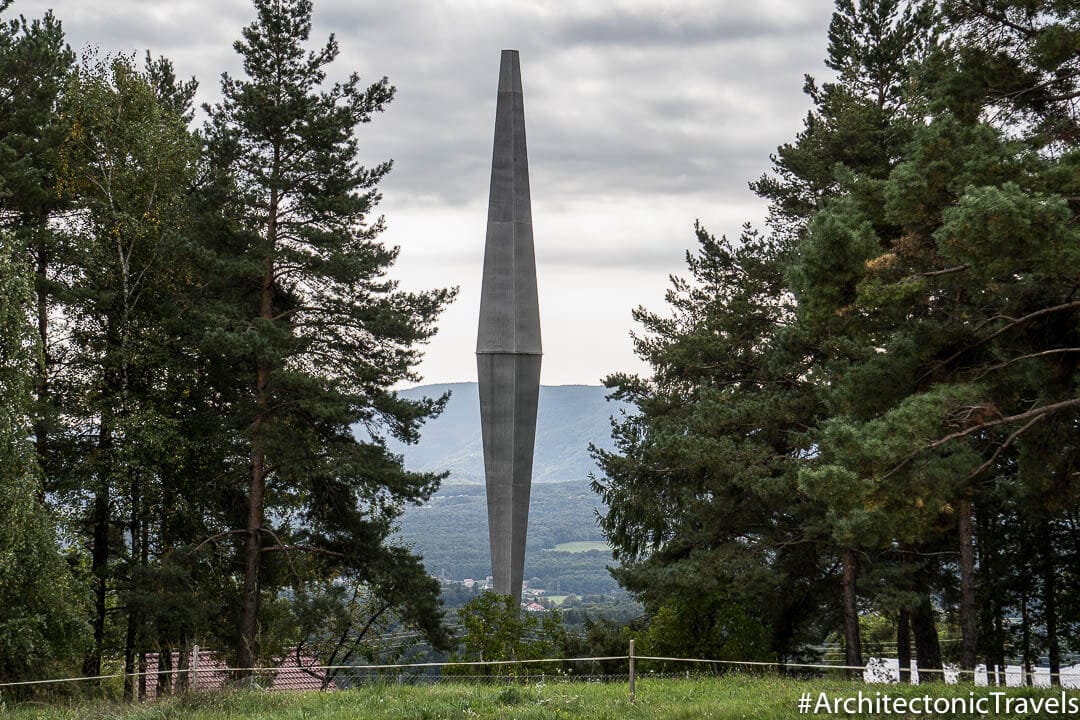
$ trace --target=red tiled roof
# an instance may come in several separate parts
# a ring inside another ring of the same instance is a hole
[[[316,658],[302,652],[298,663],[297,655],[294,649],[274,665],[273,679],[268,689],[273,690],[318,690],[322,688],[322,672],[303,669],[317,664]],[[193,658],[189,656],[186,672],[189,678],[190,687],[201,690],[223,688],[229,679],[229,674],[223,655],[210,651],[199,650],[198,661],[194,674],[191,667]],[[159,655],[155,653],[147,653],[147,664],[146,697],[151,700],[157,696]],[[175,689],[178,683],[179,671],[179,653],[173,652],[171,656],[172,671],[160,673],[168,678],[168,685]],[[336,685],[332,680],[327,687],[336,690]],[[259,675],[264,678],[270,673],[265,671]]]

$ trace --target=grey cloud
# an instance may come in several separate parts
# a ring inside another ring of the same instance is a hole
[[[572,7],[562,3],[444,3],[409,0],[395,3],[316,0],[313,43],[335,31],[343,53],[330,75],[339,78],[356,69],[369,82],[387,74],[399,93],[385,113],[359,130],[363,161],[373,163],[393,157],[395,167],[383,189],[428,202],[455,204],[477,200],[485,194],[498,50],[515,45],[522,53],[533,177],[547,179],[550,193],[645,191],[664,194],[712,188],[717,199],[744,191],[745,183],[766,168],[768,152],[794,135],[806,103],[799,93],[802,73],[820,66],[829,2],[743,3],[643,3],[603,2]],[[172,57],[180,74],[199,76],[201,101],[216,98],[219,73],[238,64],[230,45],[253,14],[245,0],[89,3],[56,1],[57,11],[73,39],[98,42],[104,50],[147,47]],[[28,13],[45,3],[23,2]]]
[[[363,158],[369,164],[392,157],[396,164],[385,190],[452,204],[474,200],[485,193],[498,50],[506,45],[521,48],[534,175],[549,179],[555,192],[634,190],[676,194],[705,186],[738,192],[767,165],[768,153],[795,134],[807,101],[798,94],[802,73],[820,66],[830,2],[692,3],[644,3],[604,2],[574,7],[560,4],[320,1],[315,2],[314,43],[334,31],[344,52],[331,74],[340,78],[355,68],[369,81],[387,74],[400,91],[386,113],[359,131]],[[253,14],[245,0],[92,3],[56,0],[57,13],[76,44],[95,41],[106,51],[145,48],[173,57],[181,75],[197,74],[203,101],[216,97],[219,73],[238,64],[230,45]],[[34,0],[19,2],[15,9],[38,15],[46,3]]]
[[[708,6],[657,14],[655,7],[618,8],[584,17],[569,17],[558,22],[553,36],[569,44],[590,46],[603,45],[629,46],[636,48],[659,46],[675,46],[683,48],[733,40],[757,39],[762,40],[801,34],[820,29],[820,21],[796,13],[785,16],[771,16],[754,12],[754,6],[716,3]]]
[[[472,262],[482,243],[500,48],[517,48],[521,53],[534,202],[548,215],[533,214],[552,244],[536,244],[541,261],[554,268],[595,267],[597,291],[626,295],[626,312],[609,322],[628,325],[629,309],[642,300],[624,281],[626,272],[670,267],[694,241],[689,225],[700,216],[715,233],[736,234],[742,220],[762,217],[746,184],[768,169],[770,153],[797,133],[809,104],[801,92],[803,73],[826,75],[823,60],[832,0],[678,0],[647,2],[596,0],[590,3],[408,0],[314,0],[313,46],[335,32],[343,54],[328,72],[335,81],[356,70],[367,83],[387,75],[399,92],[386,111],[358,130],[362,163],[371,164],[392,158],[395,167],[382,186],[390,227],[386,237],[425,264]],[[200,82],[199,101],[214,102],[222,70],[237,74],[240,62],[231,45],[254,15],[249,0],[18,0],[12,10],[36,18],[52,5],[76,48],[92,42],[105,51],[152,51],[172,58],[181,76],[196,75]],[[474,238],[460,214],[451,234],[432,233],[429,219],[465,209],[478,217]],[[649,228],[629,233],[619,218],[629,207],[649,217]],[[562,224],[556,237],[552,215],[564,211],[579,219],[581,243],[573,244],[575,229]],[[612,366],[607,362],[587,371],[596,378]]]

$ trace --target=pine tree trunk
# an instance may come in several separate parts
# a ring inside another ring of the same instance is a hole
[[[975,518],[976,532],[979,541],[977,549],[978,604],[978,645],[983,654],[986,669],[988,685],[997,685],[996,652],[997,637],[994,622],[995,612],[994,601],[995,591],[994,560],[995,552],[993,546],[993,510],[987,510],[984,506]]]
[[[1006,665],[1005,632],[1004,629],[1004,610],[1003,603],[998,599],[994,604],[994,647],[995,683],[998,685],[1005,685],[1005,679],[1003,675]]]
[[[133,477],[130,483],[130,492],[131,512],[129,526],[129,535],[131,546],[131,562],[128,581],[129,585],[128,595],[127,624],[125,639],[125,663],[124,702],[134,701],[136,681],[135,672],[137,636],[140,622],[139,613],[133,609],[136,604],[134,596],[138,591],[136,587],[138,566],[143,562],[143,553],[141,547],[142,534],[141,529],[141,488],[137,478]]]
[[[138,657],[139,680],[138,691],[138,697],[140,701],[145,700],[146,696],[147,679],[146,674],[147,657],[146,649],[148,638],[144,637],[141,642]],[[141,523],[140,542],[140,559],[141,565],[145,568],[149,566],[149,519],[147,519]]]
[[[124,666],[123,701],[129,703],[134,700],[136,681],[135,675],[136,659],[135,646],[136,630],[136,620],[134,614],[129,609],[125,639]]]
[[[1021,615],[1022,631],[1021,644],[1024,684],[1029,687],[1033,686],[1032,667],[1032,654],[1030,620],[1028,609],[1028,597],[1026,587],[1021,593],[1020,601],[1021,607]]]
[[[190,684],[190,671],[191,663],[189,659],[192,654],[192,650],[191,643],[186,639],[180,643],[178,655],[177,674],[174,687],[177,694],[182,694],[192,688]]]
[[[83,675],[89,677],[101,675],[105,633],[107,590],[107,569],[109,553],[109,509],[110,501],[108,479],[101,477],[95,492],[93,518],[93,544],[91,552],[91,573],[94,579],[93,584],[94,601],[93,642],[91,649],[83,663]]]
[[[167,644],[159,645],[158,660],[158,672],[156,680],[156,697],[161,698],[170,695],[172,690],[172,653],[171,646]]]
[[[243,669],[241,676],[251,675],[246,669],[255,667],[258,611],[259,607],[259,572],[261,564],[266,481],[266,460],[261,437],[262,427],[269,415],[269,368],[265,360],[260,360],[257,365],[255,392],[256,414],[252,430],[251,475],[249,493],[249,511],[245,552],[245,567],[240,630],[240,646],[238,650],[238,666]],[[277,189],[272,189],[268,216],[266,244],[268,251],[260,295],[260,318],[267,320],[273,319],[273,292],[275,277],[274,253],[276,248],[277,216],[279,199]],[[277,177],[277,149],[272,176]]]
[[[261,534],[265,497],[264,453],[255,450],[252,457],[247,534],[245,545],[244,581],[241,614],[240,637],[240,645],[238,649],[238,667],[246,670],[255,666],[257,629],[257,619],[259,607],[259,575],[262,551],[261,544]],[[259,372],[260,381],[264,376],[265,371],[260,367]],[[248,676],[251,672],[240,672],[241,677]]]
[[[1056,553],[1054,549],[1050,522],[1046,521],[1040,526],[1041,574],[1043,594],[1043,610],[1046,633],[1051,685],[1060,686],[1061,653],[1058,632],[1058,621],[1056,583]]]
[[[110,555],[111,486],[115,469],[114,446],[115,408],[110,404],[120,391],[120,380],[113,370],[107,368],[104,373],[102,388],[103,404],[100,409],[100,419],[96,451],[97,457],[94,469],[96,477],[96,485],[94,493],[91,562],[91,572],[94,579],[94,601],[93,646],[83,665],[84,676],[100,676],[104,651],[108,585],[108,562]],[[119,345],[115,323],[106,320],[106,330],[107,356]]]
[[[138,698],[140,702],[145,701],[147,689],[147,679],[146,675],[147,669],[147,654],[145,650],[141,650],[138,655],[138,670],[139,674],[138,685]]]
[[[943,681],[943,676],[941,672],[943,665],[939,641],[934,618],[933,610],[929,595],[923,595],[919,604],[913,609],[912,618],[912,629],[916,647],[917,665],[919,672],[919,683]]]
[[[973,509],[971,500],[966,497],[960,500],[958,525],[959,535],[960,583],[960,605],[959,609],[961,637],[961,649],[960,666],[962,670],[973,671],[977,662],[977,627],[975,581],[974,535],[972,524]]]
[[[845,664],[851,667],[863,667],[862,662],[856,587],[857,569],[856,556],[853,549],[845,549],[841,554],[842,566],[842,580],[844,611]],[[858,675],[858,671],[849,670],[848,674],[854,677]]]
[[[910,613],[906,608],[901,608],[898,613],[897,628],[897,653],[900,684],[910,684],[912,679],[911,674],[911,666]]]

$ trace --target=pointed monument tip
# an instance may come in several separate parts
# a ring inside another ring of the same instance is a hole
[[[519,55],[518,50],[508,49],[502,49],[501,54],[499,85],[498,92],[522,92]]]

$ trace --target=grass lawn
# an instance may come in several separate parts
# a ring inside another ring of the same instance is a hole
[[[560,552],[576,553],[587,552],[596,550],[601,551],[609,551],[610,547],[608,543],[604,541],[575,541],[559,544],[548,550]]]
[[[326,693],[204,692],[175,699],[129,707],[114,704],[46,705],[0,705],[0,716],[14,720],[332,720],[380,720],[393,718],[438,719],[571,719],[650,720],[705,718],[766,720],[798,717],[797,702],[804,693],[850,698],[860,691],[871,698],[878,692],[895,697],[984,697],[993,689],[935,685],[922,687],[874,685],[838,680],[796,680],[774,677],[731,675],[721,678],[679,679],[640,679],[636,703],[629,702],[626,684],[552,682],[536,685],[470,685],[456,682],[422,687],[383,685]],[[1009,688],[1008,697],[1015,703],[1018,698],[1059,698],[1060,691]],[[1069,717],[1069,713],[1047,714],[1024,713],[996,714],[992,712],[981,717],[1030,718]],[[949,712],[917,715],[856,715],[860,717],[977,717]],[[1071,691],[1069,696],[1080,702],[1080,692]]]

